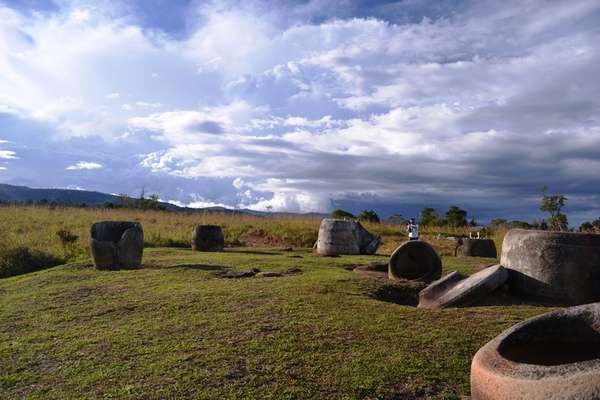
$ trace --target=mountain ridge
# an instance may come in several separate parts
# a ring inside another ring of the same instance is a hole
[[[6,184],[0,183],[0,202],[13,203],[40,202],[44,200],[49,203],[54,202],[66,205],[79,206],[83,204],[87,206],[103,206],[108,203],[117,204],[121,204],[121,197],[116,195],[104,193],[97,191],[92,191],[76,189],[50,188],[32,188],[25,186]],[[312,218],[323,218],[328,214],[318,213],[269,212],[246,209],[231,209],[219,206],[198,208],[182,207],[171,203],[160,201],[159,204],[164,206],[168,211],[200,213],[204,212],[261,216],[300,216]]]

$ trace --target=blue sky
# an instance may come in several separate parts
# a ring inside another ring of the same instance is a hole
[[[354,210],[370,207],[385,215],[393,213],[413,215],[425,205],[441,208],[457,203],[481,221],[496,217],[528,219],[541,217],[538,207],[542,187],[569,196],[567,212],[573,222],[600,217],[600,76],[600,2],[593,0],[565,1],[323,1],[129,1],[0,1],[0,182],[41,187],[71,187],[114,193],[157,193],[161,199],[194,206],[217,205],[302,212],[327,211],[339,205]]]

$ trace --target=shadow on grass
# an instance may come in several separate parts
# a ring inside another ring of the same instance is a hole
[[[403,305],[416,307],[418,303],[418,294],[422,287],[390,284],[384,284],[368,292],[368,296],[377,300],[387,302]]]
[[[561,302],[554,302],[541,300],[529,297],[518,296],[505,289],[500,289],[493,292],[473,303],[468,306],[478,307],[509,306],[525,306],[548,307],[560,307],[571,306],[572,304]]]

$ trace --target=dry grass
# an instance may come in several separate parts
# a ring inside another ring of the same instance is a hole
[[[299,217],[261,217],[237,214],[231,215],[211,213],[197,213],[191,214],[163,211],[120,209],[95,209],[37,206],[2,206],[0,210],[0,228],[3,233],[0,239],[0,246],[11,248],[22,246],[71,261],[86,259],[89,255],[88,248],[88,237],[91,224],[103,220],[129,220],[139,222],[143,225],[146,247],[188,247],[192,230],[197,224],[215,224],[223,227],[226,243],[229,247],[242,245],[251,246],[288,247],[310,248],[317,238],[319,219]],[[383,237],[382,251],[389,252],[406,240],[406,234],[403,226],[396,226],[366,223],[366,228]],[[445,236],[459,236],[468,234],[467,228],[436,227],[429,229],[422,229],[422,236],[435,245],[442,254],[451,254],[456,243],[446,240],[435,240],[438,234]],[[70,250],[65,251],[57,234],[58,230],[68,230],[79,237]],[[504,232],[498,232],[494,237],[500,249]]]

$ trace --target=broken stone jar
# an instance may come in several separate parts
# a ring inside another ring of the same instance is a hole
[[[366,254],[374,254],[379,246],[380,242],[380,237],[374,235],[369,232],[357,221],[353,220],[333,219],[326,218],[321,221],[316,248],[318,254],[328,256]]]
[[[141,268],[144,242],[142,225],[138,223],[125,221],[104,221],[95,223],[91,227],[90,243],[92,259],[96,269],[132,269]]]

